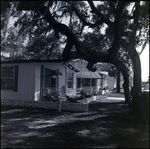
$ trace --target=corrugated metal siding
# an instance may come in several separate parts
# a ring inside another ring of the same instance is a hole
[[[11,90],[1,90],[1,99],[5,99],[22,100],[32,101],[34,100],[35,80],[35,67],[36,63],[21,63],[17,64],[18,63],[14,64],[4,64],[0,66],[12,66],[17,65],[19,66],[18,77],[18,90],[19,91],[15,92]]]

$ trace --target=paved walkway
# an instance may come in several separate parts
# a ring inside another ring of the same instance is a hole
[[[103,94],[107,96],[107,99],[118,100],[125,100],[124,92],[117,93],[115,92],[110,91],[111,92],[104,93],[106,94]]]
[[[115,92],[111,91],[104,94],[108,96],[106,97],[120,97],[124,98],[125,96],[124,97],[124,92],[116,93],[118,92]]]
[[[122,104],[121,109],[123,105],[125,109],[125,106],[128,110],[128,105],[126,104],[125,103],[124,93],[123,92],[119,93],[114,92],[111,92],[103,94],[107,96],[107,99],[97,99],[97,100],[90,103],[89,106],[89,111],[98,111],[100,110],[101,112],[101,108],[108,107],[113,111],[117,110],[115,109],[117,104],[120,105],[121,103],[121,106]],[[120,108],[120,106],[117,107]]]
[[[125,98],[123,97],[107,97],[107,99],[111,99],[120,100],[125,100]]]

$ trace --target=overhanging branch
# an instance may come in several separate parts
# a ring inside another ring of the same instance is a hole
[[[107,18],[99,11],[97,10],[92,1],[88,1],[89,4],[92,10],[92,12],[99,16],[100,19],[101,17],[101,21],[102,19],[104,23],[106,23],[111,29],[113,26],[113,22],[112,22]]]

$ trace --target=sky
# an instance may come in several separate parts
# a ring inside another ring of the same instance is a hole
[[[140,56],[141,64],[141,68],[142,72],[141,77],[142,75],[142,81],[147,81],[148,80],[149,72],[149,46],[148,44]]]

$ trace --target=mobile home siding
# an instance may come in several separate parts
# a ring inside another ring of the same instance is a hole
[[[15,92],[12,90],[1,90],[1,99],[5,99],[20,100],[32,101],[34,100],[35,80],[35,64],[33,63],[15,63],[17,64],[13,63],[15,64],[4,64],[0,66],[13,66],[18,65],[18,88],[17,92]]]
[[[35,69],[35,85],[34,98],[35,101],[39,101],[41,97],[40,98],[41,92],[41,87],[40,89],[41,85],[41,76],[42,78],[41,73],[41,64],[37,63],[36,62]]]

